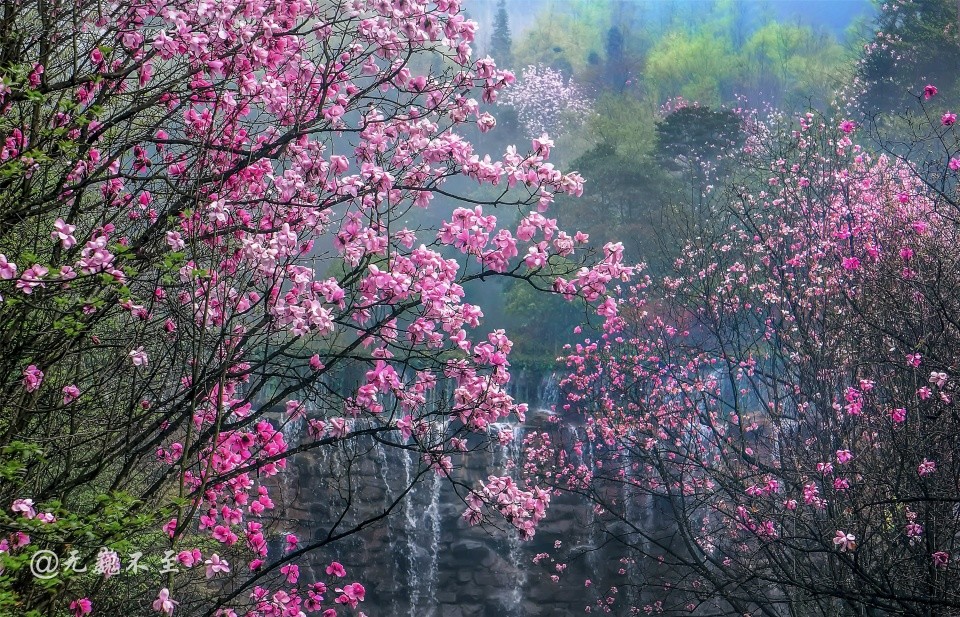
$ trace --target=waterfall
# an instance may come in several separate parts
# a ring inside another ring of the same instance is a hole
[[[299,478],[293,457],[286,460],[287,468],[279,474],[280,488],[280,494],[287,507],[293,504],[296,499],[295,490],[299,484]],[[288,450],[296,447],[302,436],[304,428],[304,419],[302,415],[290,419],[281,414],[278,424]]]
[[[526,553],[523,542],[516,531],[511,525],[506,530],[506,558],[510,566],[509,574],[511,583],[509,588],[503,596],[504,617],[524,617],[525,613],[523,605],[528,577],[529,557]],[[499,422],[490,425],[488,429],[492,436],[502,431],[511,431],[512,439],[508,445],[497,448],[494,463],[496,467],[511,475],[515,481],[520,482],[518,468],[509,465],[511,461],[518,461],[522,453],[525,430],[524,424],[508,422]]]
[[[421,478],[406,496],[400,519],[402,543],[395,543],[392,532],[390,545],[398,565],[398,571],[406,574],[406,597],[409,601],[408,611],[409,617],[439,617],[437,597],[440,563],[441,523],[441,502],[443,477],[431,470],[425,478]],[[404,486],[408,486],[415,480],[420,468],[419,461],[411,451],[403,450],[401,455]],[[435,422],[433,431],[446,431],[446,420]],[[389,486],[389,472],[384,457],[383,468],[385,483]],[[393,601],[396,608],[397,602],[396,596]],[[395,609],[394,613],[399,615],[400,611]]]
[[[426,610],[421,613],[415,613],[411,606],[411,617],[430,617],[436,614],[438,603],[436,595],[439,572],[440,535],[441,531],[440,508],[440,499],[442,478],[440,474],[433,473],[430,485],[430,501],[424,513],[429,524],[428,531],[430,538],[427,562],[426,578],[424,582],[424,588],[426,599]]]
[[[374,448],[375,456],[385,491],[383,507],[388,507],[396,499],[396,494],[390,481],[392,468],[388,461],[386,448],[379,441],[375,441]],[[402,553],[397,543],[397,534],[394,528],[395,517],[388,517],[387,522],[388,544],[394,572],[402,572],[404,568],[400,561]],[[401,594],[395,592],[390,600],[393,614],[399,615],[399,598]]]
[[[559,379],[556,372],[552,372],[548,375],[545,375],[541,381],[537,394],[537,398],[538,406],[544,409],[548,409],[553,410],[559,401]]]
[[[416,494],[418,487],[414,487],[406,498],[408,502],[403,505],[404,538],[405,542],[401,550],[404,559],[406,572],[409,603],[409,613],[411,617],[416,616],[419,605],[421,589],[420,585],[416,538],[417,524],[414,507]],[[413,482],[415,471],[412,451],[404,450],[402,454],[404,485],[408,486]]]

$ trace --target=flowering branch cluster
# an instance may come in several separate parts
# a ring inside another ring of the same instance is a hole
[[[547,66],[538,66],[530,65],[523,70],[519,81],[512,87],[504,91],[500,99],[501,103],[515,109],[526,134],[532,138],[545,133],[556,136],[567,134],[573,126],[582,124],[584,120],[592,111],[592,102],[579,85],[570,78],[565,77],[562,73]]]
[[[639,611],[687,614],[700,610],[763,613],[786,601],[805,614],[828,614],[817,598],[829,597],[857,609],[919,614],[958,606],[955,548],[960,534],[956,516],[958,342],[956,285],[958,272],[956,210],[953,188],[956,169],[947,165],[960,147],[951,124],[935,119],[929,128],[944,144],[943,160],[926,163],[872,154],[853,143],[857,124],[809,115],[755,121],[738,160],[745,171],[713,195],[712,221],[694,223],[696,231],[665,278],[640,280],[623,295],[619,318],[608,322],[601,336],[570,348],[567,413],[583,415],[556,436],[528,439],[528,458],[537,463],[539,477],[559,488],[584,494],[595,502],[608,535],[622,544],[625,556],[654,571],[643,585],[628,577],[594,607],[609,611],[610,601]],[[642,512],[655,507],[667,509],[670,520],[653,525]]]
[[[356,609],[366,593],[360,582],[337,586],[346,573],[333,566],[302,581],[296,562],[369,525],[355,500],[356,480],[348,471],[325,478],[332,511],[315,541],[289,537],[284,554],[269,548],[283,513],[283,474],[294,457],[321,450],[343,470],[373,442],[418,453],[424,467],[450,478],[470,432],[485,440],[487,425],[525,410],[506,391],[511,343],[505,333],[482,331],[483,308],[464,301],[466,282],[506,275],[547,291],[587,298],[608,318],[616,313],[607,288],[631,275],[616,244],[595,257],[584,233],[565,233],[546,215],[556,194],[580,195],[584,179],[549,163],[552,142],[545,136],[495,157],[479,153],[456,130],[466,124],[491,129],[496,122],[481,106],[494,102],[514,77],[489,58],[471,58],[475,28],[453,0],[274,2],[268,0],[80,2],[54,8],[40,0],[15,4],[17,15],[2,22],[4,55],[16,61],[0,73],[0,383],[3,527],[1,584],[18,611],[71,609],[102,614],[283,615]],[[38,594],[26,568],[35,550],[79,545],[84,551],[136,541],[161,555],[170,550],[184,568],[206,563],[206,577],[167,574],[129,585],[86,578],[57,581]],[[528,538],[547,503],[519,493],[502,513]],[[501,198],[483,203],[451,193],[447,181],[455,176],[502,189]],[[444,221],[432,227],[418,211],[443,200]],[[493,213],[506,205],[527,214],[516,228]],[[221,593],[209,594],[206,578],[229,576],[233,582]],[[425,54],[447,68],[422,74],[415,59]],[[493,481],[469,508],[504,494]],[[452,401],[438,394],[444,381],[455,383]]]

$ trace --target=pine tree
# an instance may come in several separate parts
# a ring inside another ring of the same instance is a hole
[[[490,42],[490,52],[492,57],[496,60],[498,67],[505,68],[510,68],[513,63],[512,50],[512,38],[509,23],[509,17],[506,8],[506,4],[505,0],[498,0],[497,9],[494,20]]]

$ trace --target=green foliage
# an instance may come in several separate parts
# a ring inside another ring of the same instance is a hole
[[[606,3],[587,0],[572,0],[568,2],[553,0],[544,11],[540,13],[532,26],[525,31],[523,37],[516,46],[516,57],[519,64],[543,64],[568,73],[584,71],[590,54],[602,49],[608,16]]]
[[[595,105],[595,113],[590,117],[584,131],[593,138],[594,144],[606,144],[614,148],[618,154],[624,157],[638,159],[652,155],[655,142],[655,124],[658,117],[656,106],[649,102],[629,97],[622,97],[609,94],[600,98]]]
[[[716,36],[707,29],[693,32],[673,31],[662,38],[650,51],[645,68],[645,77],[649,90],[660,101],[676,96],[710,105],[717,105],[733,96],[733,84],[738,72],[738,62],[730,41]]]
[[[575,301],[571,302],[558,295],[547,296],[524,281],[516,281],[508,286],[505,291],[504,310],[506,316],[512,324],[510,331],[515,347],[515,352],[511,354],[511,364],[540,368],[553,366],[561,353],[563,343],[570,338],[573,328],[582,323],[587,315],[587,308],[583,302]]]
[[[666,163],[676,163],[677,159],[685,159],[688,163],[680,167],[686,169],[691,161],[712,159],[729,149],[742,144],[744,137],[740,119],[733,111],[725,109],[715,110],[705,106],[686,106],[675,111],[656,124],[656,150],[658,158]]]
[[[817,32],[808,27],[771,21],[758,28],[744,44],[741,56],[742,75],[741,80],[747,91],[759,92],[767,95],[782,93],[785,102],[790,106],[801,108],[810,98],[823,104],[827,92],[831,92],[838,85],[843,73],[840,69],[848,59],[845,51],[835,38],[824,32]]]
[[[829,102],[833,91],[852,71],[852,58],[833,34],[798,23],[778,22],[775,13],[738,0],[716,0],[712,2],[606,2],[578,0],[569,2],[551,2],[523,34],[514,50],[518,65],[542,64],[571,73],[596,89],[598,96],[607,93],[630,94],[656,105],[677,96],[712,106],[733,102],[735,96],[763,93],[755,100],[804,109],[810,102],[819,105]]]

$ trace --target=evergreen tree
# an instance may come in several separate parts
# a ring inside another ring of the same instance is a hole
[[[619,26],[612,26],[607,32],[605,48],[606,56],[606,75],[609,86],[615,92],[622,92],[625,88],[629,73],[625,56],[624,41],[624,36]]]
[[[512,45],[512,38],[509,23],[509,17],[506,8],[505,0],[498,0],[497,9],[494,19],[493,27],[490,42],[490,49],[491,55],[496,61],[499,67],[504,68],[510,68],[513,63],[513,58],[511,49]]]

